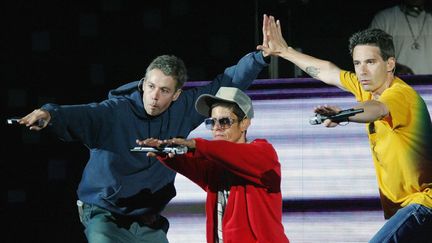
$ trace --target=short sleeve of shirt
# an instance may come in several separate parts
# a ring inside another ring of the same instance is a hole
[[[340,80],[342,85],[350,92],[355,96],[357,101],[360,102],[368,100],[370,100],[371,95],[368,92],[364,91],[359,82],[355,74],[355,73],[350,72],[342,70],[341,69],[340,76]]]
[[[411,90],[406,88],[398,83],[395,83],[389,88],[384,91],[380,97],[379,101],[385,104],[389,112],[391,119],[392,124],[391,125],[393,129],[402,126],[407,126],[412,116],[411,112],[411,102],[416,100],[415,94],[413,97]]]

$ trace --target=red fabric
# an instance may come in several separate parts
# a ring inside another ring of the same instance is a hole
[[[217,205],[217,187],[222,183],[230,182],[230,191],[223,219],[223,237],[224,243],[239,242],[243,243],[256,242],[282,243],[289,242],[285,235],[282,223],[282,198],[280,188],[281,176],[280,165],[276,152],[271,144],[263,139],[258,139],[248,144],[241,144],[224,141],[210,141],[202,139],[195,139],[196,143],[195,152],[173,158],[173,159],[158,157],[166,166],[184,175],[196,183],[207,192],[206,208],[207,224],[206,228],[207,242],[213,243],[215,230],[215,213]],[[226,178],[220,179],[222,173],[226,173]]]

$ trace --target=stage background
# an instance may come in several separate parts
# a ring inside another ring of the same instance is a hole
[[[348,70],[352,69],[352,61],[347,49],[348,38],[353,32],[366,28],[375,12],[399,2],[398,0],[373,0],[353,1],[331,0],[245,0],[229,1],[171,0],[151,1],[129,0],[64,1],[42,0],[17,0],[0,2],[1,33],[0,58],[1,100],[0,131],[3,136],[1,147],[0,177],[3,186],[0,213],[5,225],[2,230],[3,242],[85,242],[83,228],[78,219],[76,207],[76,190],[88,156],[88,149],[79,143],[65,143],[45,132],[33,133],[24,128],[7,126],[6,118],[25,115],[45,103],[78,104],[103,101],[107,96],[107,92],[125,83],[140,79],[151,60],[160,54],[173,54],[182,58],[187,66],[191,86],[210,80],[261,43],[261,22],[263,13],[275,15],[281,21],[285,39],[294,47],[308,54],[331,61]],[[266,138],[276,147],[282,167],[282,190],[284,201],[284,219],[288,235],[310,235],[308,228],[323,232],[335,227],[343,230],[343,223],[323,225],[334,218],[325,214],[301,216],[297,213],[312,211],[338,213],[344,210],[380,210],[375,180],[364,127],[358,123],[332,129],[309,125],[313,107],[319,104],[337,104],[345,108],[352,107],[353,97],[313,80],[285,60],[273,60],[269,68],[264,69],[248,92],[253,98],[256,114],[248,138]],[[196,221],[192,215],[203,215],[204,192],[179,175],[176,180],[178,195],[164,212],[172,217],[172,233],[180,226],[204,232],[203,219]],[[430,108],[430,78],[406,77],[426,99]],[[208,137],[209,133],[200,127],[191,136]],[[364,225],[381,217],[380,213],[375,217],[368,217]],[[351,214],[341,214],[344,219],[355,220]],[[322,224],[315,225],[314,219],[322,219]],[[320,235],[316,239],[333,239]]]

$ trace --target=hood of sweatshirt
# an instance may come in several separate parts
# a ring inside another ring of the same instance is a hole
[[[115,89],[109,91],[108,98],[111,99],[126,99],[130,104],[131,108],[136,115],[141,118],[146,118],[150,116],[145,112],[143,101],[142,98],[143,93],[138,88],[140,81],[134,81],[129,83],[128,83],[121,86]]]

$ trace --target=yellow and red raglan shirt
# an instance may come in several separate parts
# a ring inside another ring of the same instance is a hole
[[[431,119],[426,104],[420,95],[410,86],[396,76],[391,85],[381,95],[378,101],[384,103],[389,111],[389,115],[381,119],[367,124],[367,128],[373,160],[376,172],[380,195],[385,218],[390,218],[397,210],[410,204],[417,203],[432,208],[432,128]],[[350,92],[354,94],[358,102],[372,100],[372,94],[363,89],[355,74],[347,71],[341,71],[340,76],[341,84]]]

